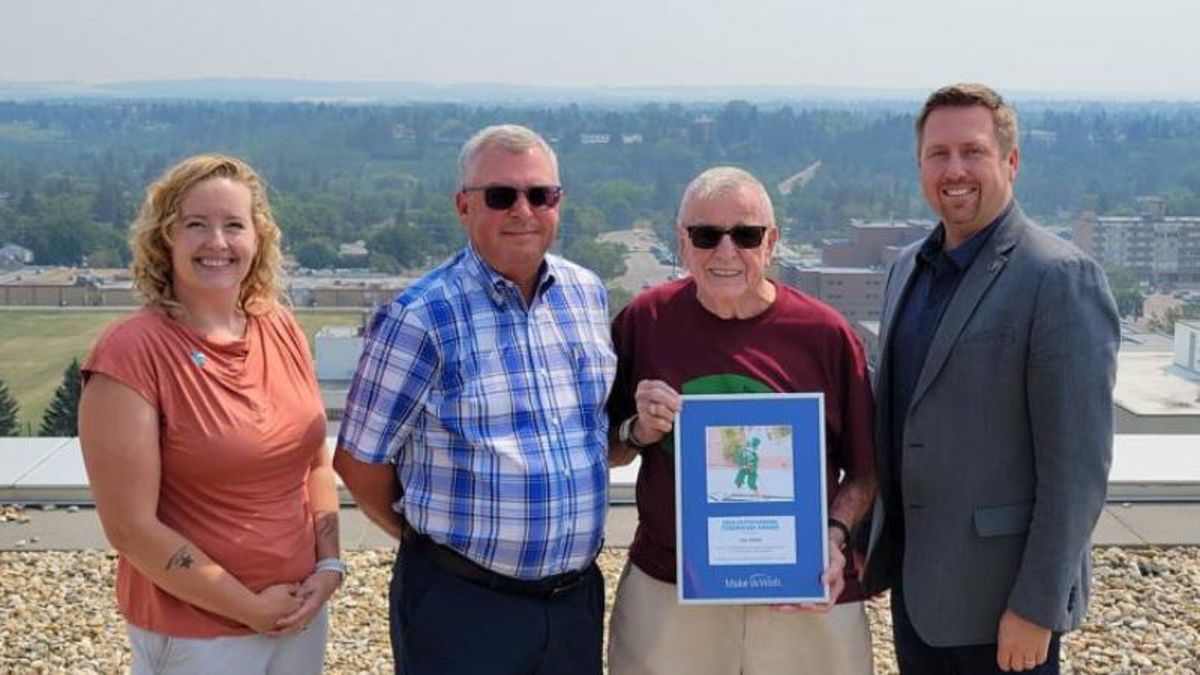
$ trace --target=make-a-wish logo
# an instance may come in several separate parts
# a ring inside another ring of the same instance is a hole
[[[763,573],[756,573],[745,577],[726,577],[724,580],[724,586],[729,589],[766,588],[783,588],[782,580],[778,577]]]
[[[190,355],[191,359],[196,366],[202,368],[204,367],[207,360],[205,354],[198,350],[194,350]]]

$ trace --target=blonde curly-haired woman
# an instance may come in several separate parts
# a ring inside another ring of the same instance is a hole
[[[84,366],[85,383],[80,406],[80,437],[91,488],[107,537],[119,553],[116,587],[119,607],[128,625],[134,673],[320,673],[328,627],[326,604],[346,572],[339,558],[336,490],[325,442],[325,418],[305,337],[280,298],[280,231],[272,216],[263,180],[241,159],[206,154],[183,160],[150,186],[132,233],[134,283],[146,305],[106,329]]]

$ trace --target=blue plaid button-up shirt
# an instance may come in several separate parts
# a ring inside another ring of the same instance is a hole
[[[548,254],[533,299],[527,308],[518,288],[497,274],[469,246],[407,289],[374,315],[345,409],[337,445],[362,462],[394,462],[403,494],[393,506],[415,529],[497,573],[532,580],[583,568],[599,551],[607,502],[607,420],[603,406],[615,373],[604,286],[594,273]]]

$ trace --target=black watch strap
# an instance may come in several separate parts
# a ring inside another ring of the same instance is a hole
[[[830,517],[827,522],[828,527],[841,531],[844,537],[843,549],[849,548],[852,543],[852,537],[850,528],[844,523],[836,518]]]

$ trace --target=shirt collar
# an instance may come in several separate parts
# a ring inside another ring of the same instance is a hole
[[[521,293],[516,284],[501,275],[484,260],[469,242],[465,250],[468,267],[471,273],[481,284],[495,305],[503,307],[512,297],[521,298]],[[535,298],[539,297],[554,284],[557,278],[557,270],[559,263],[550,255],[546,255],[539,269],[537,287]]]
[[[925,264],[931,264],[939,260],[950,261],[959,271],[967,269],[978,255],[999,225],[1011,212],[1013,203],[1011,200],[1006,206],[986,227],[953,251],[943,251],[945,232],[944,223],[939,222],[938,226],[922,245],[919,252],[919,257]]]

